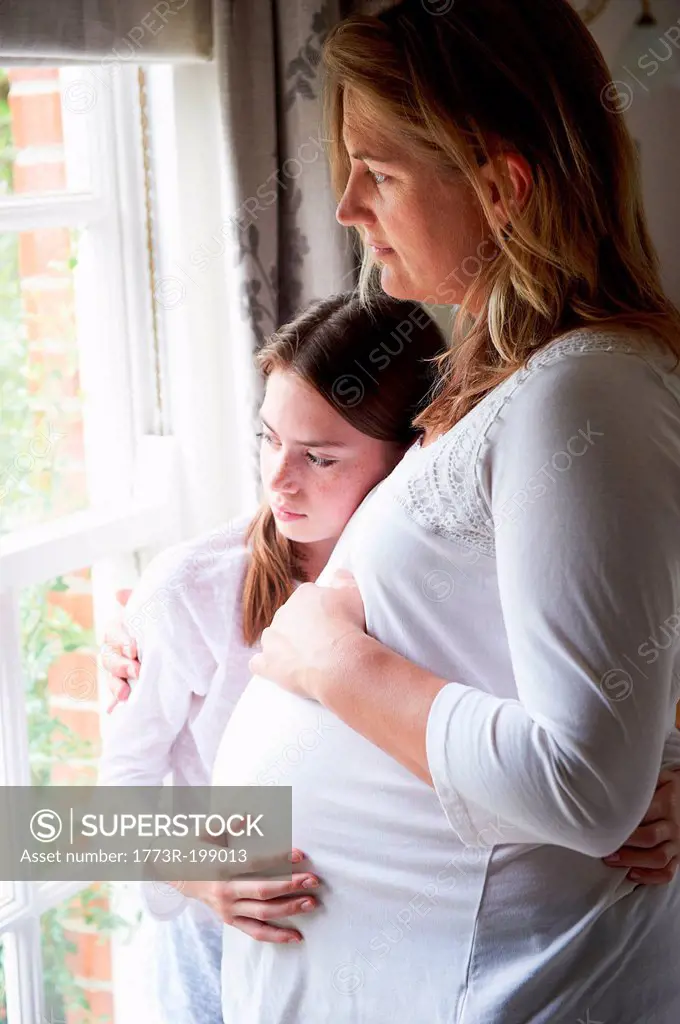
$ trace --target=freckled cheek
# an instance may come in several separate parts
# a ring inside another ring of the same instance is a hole
[[[381,478],[382,474],[373,467],[360,464],[350,473],[344,473],[336,483],[332,497],[335,503],[338,514],[338,518],[343,517],[345,521],[351,516],[366,495]]]

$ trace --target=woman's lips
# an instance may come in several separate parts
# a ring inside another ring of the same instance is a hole
[[[284,509],[272,506],[272,510],[275,517],[283,521],[293,521],[305,517],[304,514],[294,513]]]
[[[393,249],[386,247],[382,247],[374,245],[371,245],[372,250],[379,256],[387,255],[393,253],[394,251]]]

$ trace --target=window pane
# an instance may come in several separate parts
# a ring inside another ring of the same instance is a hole
[[[0,68],[0,195],[39,195],[88,190],[90,181],[86,116],[96,100],[95,89],[74,71],[40,66],[42,67]]]
[[[0,533],[52,519],[85,507],[88,503],[83,444],[83,425],[76,336],[74,269],[77,262],[77,235],[68,229],[54,228],[16,233],[0,233],[0,412],[2,419],[0,434]]]
[[[93,630],[93,607],[90,569],[83,569],[22,591],[20,598],[21,641],[27,704],[31,780],[34,785],[96,785],[96,762],[100,754],[100,736],[95,638]]]
[[[124,917],[114,911],[111,904],[111,886],[107,883],[96,883],[41,915],[41,935],[45,1008],[47,1021],[66,1022],[73,1024],[111,1024],[115,1022],[111,940],[119,937],[128,942],[138,926],[138,920]]]
[[[0,1024],[5,1024],[7,1020],[6,992],[4,966],[4,940],[0,936]]]

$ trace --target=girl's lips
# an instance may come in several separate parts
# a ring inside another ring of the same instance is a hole
[[[272,506],[272,511],[276,518],[280,519],[283,521],[290,521],[297,520],[305,516],[302,514],[294,513]]]

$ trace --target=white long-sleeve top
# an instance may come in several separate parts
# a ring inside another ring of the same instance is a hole
[[[164,551],[149,563],[128,602],[124,621],[137,640],[142,668],[128,700],[118,705],[102,724],[102,755],[99,768],[99,785],[158,786],[169,778],[175,786],[209,786],[216,751],[230,714],[249,678],[248,661],[260,646],[247,647],[242,638],[241,592],[248,558],[244,534],[250,517],[242,517]],[[222,943],[222,922],[206,905],[185,897],[170,886],[144,882],[139,891],[153,919],[168,921],[154,931],[153,967],[164,1021],[182,1020],[183,1024],[221,1024],[220,967]]]
[[[252,678],[232,715],[216,759],[214,781],[221,784],[262,784],[290,750],[284,782],[293,786],[293,837],[323,881],[322,909],[294,920],[306,938],[302,947],[270,947],[233,934],[223,961],[224,1011],[255,1024],[314,1020],[342,1024],[391,1024],[395,1019],[441,1024],[573,1024],[579,1021],[678,1024],[680,1007],[676,965],[680,931],[680,876],[668,887],[640,887],[599,860],[626,841],[648,809],[661,765],[679,762],[674,710],[680,694],[680,378],[670,371],[675,361],[640,334],[574,333],[547,346],[432,445],[412,447],[394,472],[368,495],[347,527],[318,583],[339,566],[353,571],[364,602],[368,633],[449,682],[437,696],[429,714],[426,741],[434,790],[317,704],[289,693],[260,677]]]

